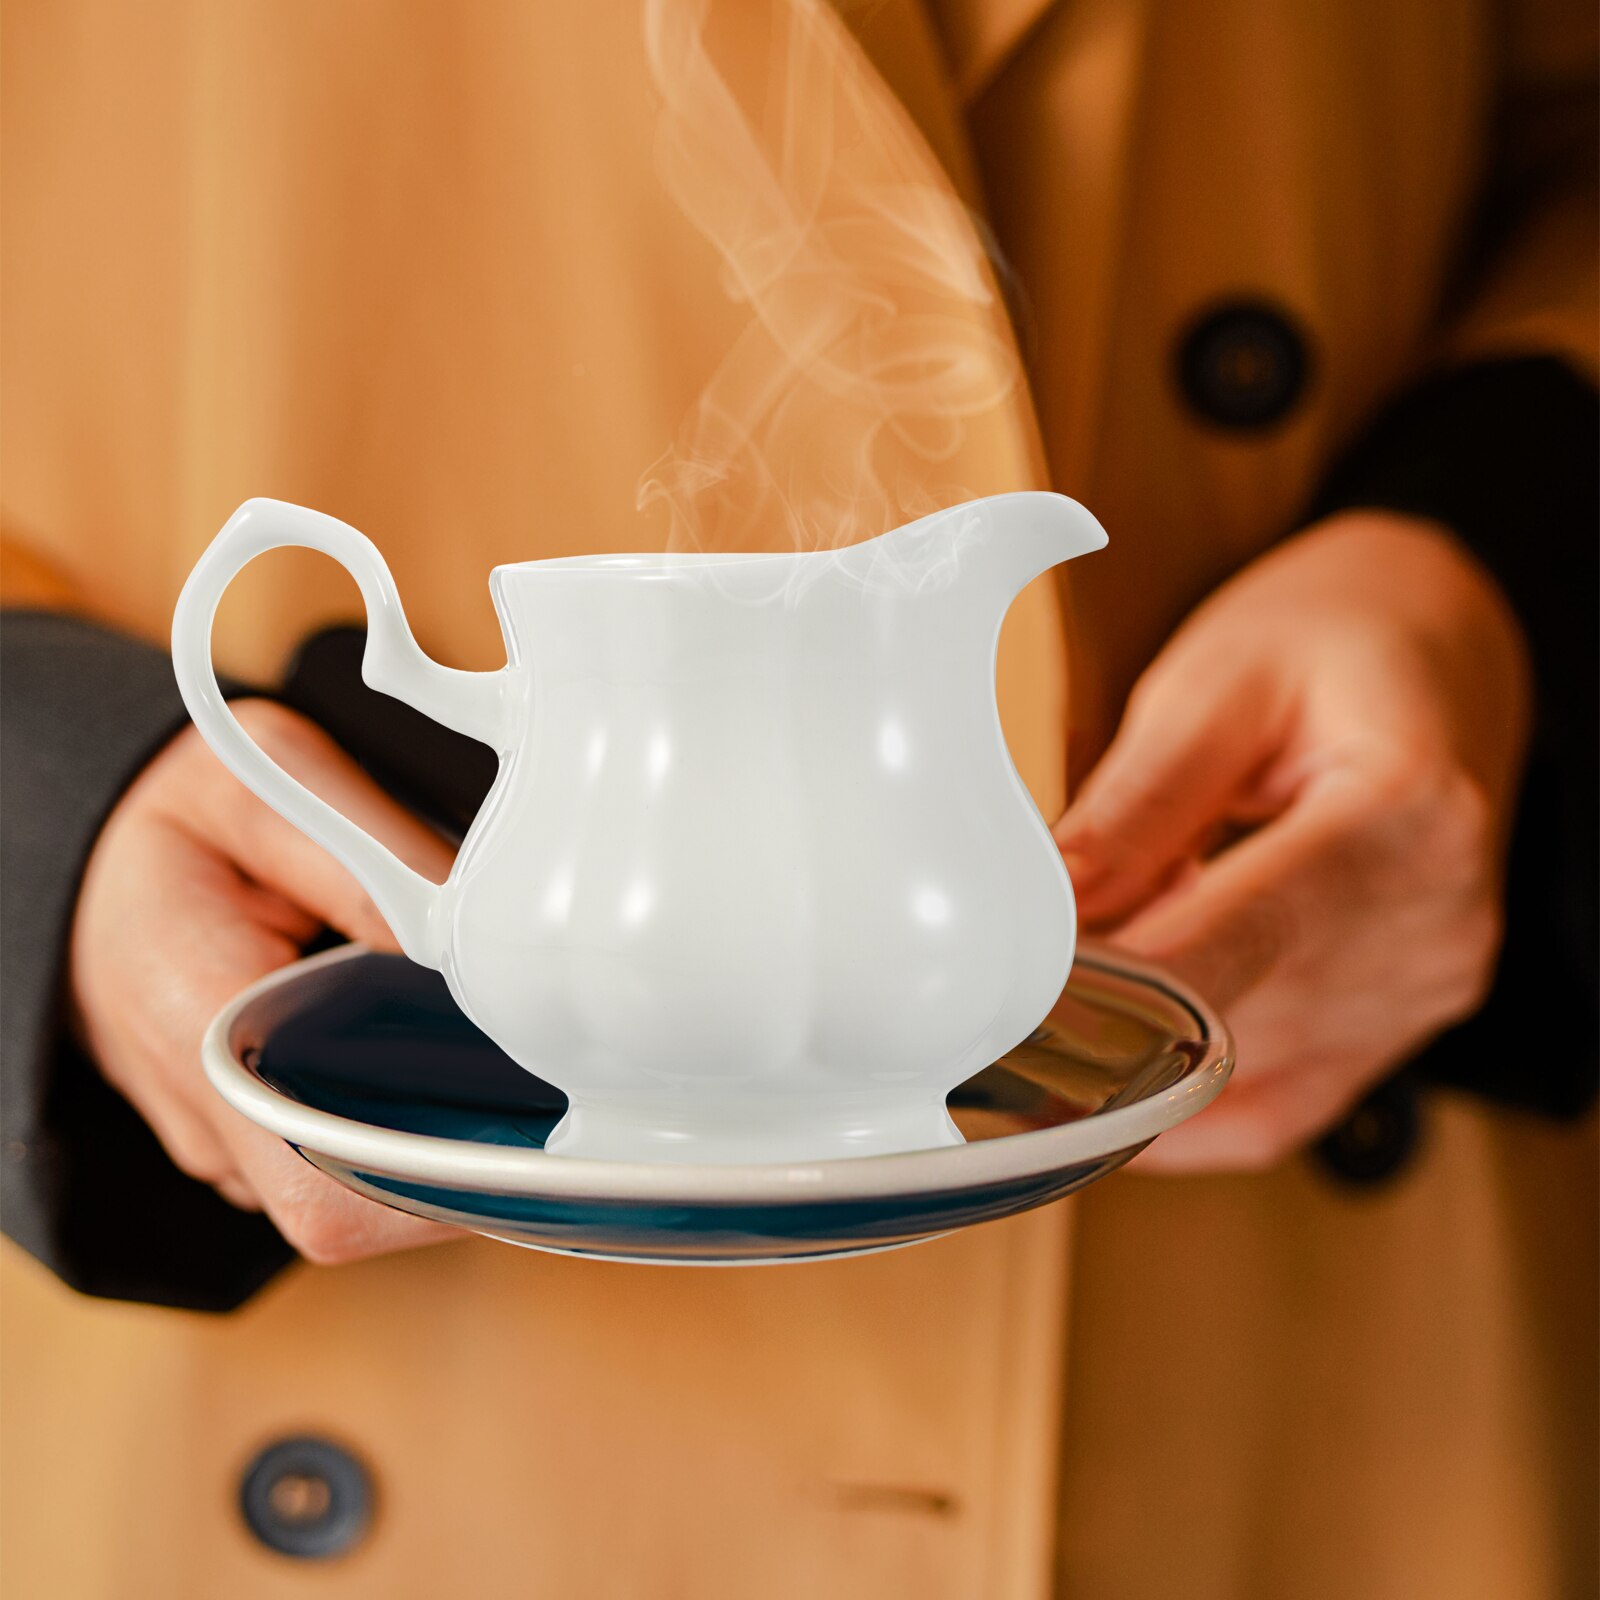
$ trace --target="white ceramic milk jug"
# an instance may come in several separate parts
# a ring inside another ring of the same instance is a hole
[[[1007,755],[995,703],[994,660],[1003,613],[1031,577],[1106,542],[1094,517],[1062,495],[1023,492],[967,503],[842,550],[792,554],[607,555],[500,566],[489,579],[509,658],[501,671],[470,673],[435,664],[414,642],[390,573],[372,542],[337,519],[281,502],[253,499],[236,512],[192,571],[175,613],[172,649],[181,693],[202,735],[242,782],[341,861],[367,889],[410,959],[441,971],[461,1009],[514,1059],[570,1097],[550,1151],[615,1160],[797,1161],[958,1144],[945,1095],[1028,1035],[1058,998],[1073,959],[1076,908],[1057,848]],[[209,655],[213,613],[228,582],[256,554],[298,545],[334,556],[356,577],[368,610],[365,681],[499,752],[499,773],[444,885],[435,887],[276,766],[244,733],[220,694]]]

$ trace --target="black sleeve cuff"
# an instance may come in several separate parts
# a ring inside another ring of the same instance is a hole
[[[187,721],[166,653],[132,639],[56,613],[11,611],[0,626],[0,671],[6,683],[0,721],[0,865],[6,892],[0,914],[0,962],[6,975],[0,1017],[0,1222],[6,1235],[73,1287],[88,1294],[217,1312],[237,1306],[290,1260],[293,1253],[265,1217],[239,1211],[175,1167],[143,1120],[69,1041],[62,1020],[63,968],[73,909],[86,859],[108,812],[145,764]]]
[[[1600,954],[1596,931],[1600,820],[1600,628],[1600,397],[1594,387],[1554,357],[1493,361],[1434,377],[1390,406],[1333,471],[1313,510],[1314,518],[1362,506],[1425,516],[1448,526],[1495,576],[1523,624],[1535,669],[1536,725],[1513,833],[1506,894],[1506,935],[1494,989],[1480,1013],[1435,1042],[1414,1066],[1418,1075],[1520,1107],[1573,1117],[1590,1105],[1596,1092]]]

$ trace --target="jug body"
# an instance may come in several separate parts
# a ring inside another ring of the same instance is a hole
[[[1058,853],[1006,752],[994,697],[994,652],[1005,600],[985,605],[972,551],[933,549],[779,556],[598,558],[499,570],[495,596],[523,685],[512,756],[459,861],[443,968],[464,1008],[509,1054],[568,1093],[572,1108],[549,1146],[618,1159],[799,1159],[927,1146],[959,1139],[943,1105],[948,1092],[1026,1036],[1056,1000],[1070,969],[1076,927],[1071,888]]]

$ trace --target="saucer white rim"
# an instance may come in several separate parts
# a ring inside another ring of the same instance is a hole
[[[364,945],[349,945],[292,963],[244,989],[214,1017],[201,1043],[204,1069],[213,1086],[236,1111],[284,1140],[368,1172],[414,1182],[499,1195],[606,1200],[625,1203],[768,1204],[833,1202],[976,1189],[1099,1160],[1153,1139],[1201,1110],[1219,1094],[1233,1069],[1233,1044],[1223,1021],[1205,1001],[1165,972],[1118,952],[1080,945],[1075,964],[1149,984],[1186,1008],[1195,1017],[1202,1056],[1178,1083],[1152,1096],[1060,1126],[942,1149],[799,1164],[712,1165],[620,1163],[579,1160],[528,1148],[473,1143],[376,1127],[301,1104],[271,1088],[244,1065],[235,1052],[235,1030],[254,1003],[308,974],[369,953]]]

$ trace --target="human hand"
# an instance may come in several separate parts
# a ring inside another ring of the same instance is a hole
[[[231,777],[192,727],[171,740],[116,805],[91,852],[70,935],[69,988],[75,1028],[102,1072],[147,1120],[176,1164],[242,1208],[264,1210],[291,1245],[312,1262],[338,1263],[454,1236],[457,1231],[414,1218],[353,1195],[225,1104],[203,1077],[200,1049],[204,1029],[219,1008],[246,985],[294,959],[323,925],[378,948],[395,949],[395,940],[369,899],[346,870]],[[275,761],[391,847],[407,863],[436,881],[449,872],[451,849],[388,796],[317,726],[274,702],[236,702],[240,723]]]
[[[1503,850],[1524,748],[1531,692],[1521,632],[1494,583],[1441,528],[1397,513],[1351,512],[1331,518],[1268,552],[1223,586],[1192,614],[1137,683],[1116,737],[1055,830],[1078,895],[1083,924],[1185,976],[1220,1009],[1235,1034],[1239,1061],[1233,1084],[1212,1107],[1152,1145],[1141,1164],[1166,1171],[1259,1169],[1274,1164],[1328,1128],[1381,1076],[1483,1001],[1498,948]]]

